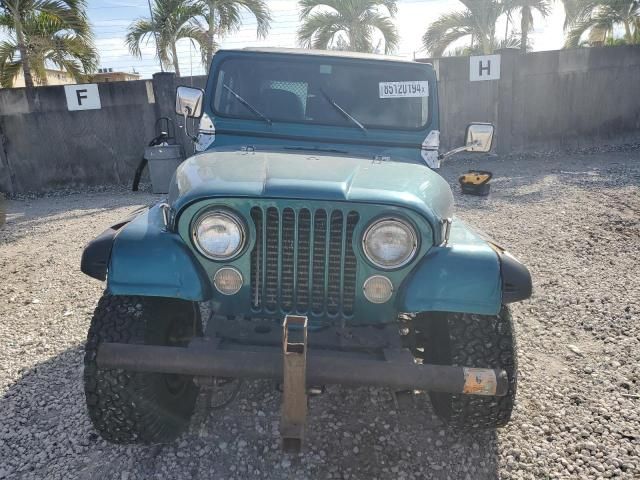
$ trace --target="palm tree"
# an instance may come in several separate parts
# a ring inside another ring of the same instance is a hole
[[[172,65],[177,76],[180,76],[179,60],[177,49],[177,42],[181,39],[188,39],[202,49],[206,48],[207,39],[194,18],[201,13],[198,6],[185,0],[155,0],[153,5],[151,19],[143,18],[135,20],[129,27],[125,42],[133,56],[142,57],[141,47],[153,38],[156,43],[156,55],[165,67]]]
[[[255,17],[257,24],[257,37],[265,37],[268,32],[271,20],[271,15],[265,0],[196,0],[195,4],[199,11],[199,16],[204,19],[204,25],[198,21],[199,32],[206,37],[206,42],[202,45],[203,63],[208,66],[218,46],[216,38],[238,30],[242,24],[242,13],[247,12]]]
[[[15,79],[20,71],[24,71],[25,63],[24,58],[28,58],[30,73],[40,85],[47,85],[46,65],[53,65],[67,72],[78,82],[85,80],[87,74],[96,70],[98,56],[90,35],[88,31],[79,33],[69,30],[60,20],[43,13],[38,14],[25,16],[21,24],[23,37],[28,53],[28,57],[21,57],[20,52],[20,47],[15,35],[11,35],[8,40],[0,42],[0,86],[7,88],[12,87]],[[0,25],[10,25],[9,18],[0,16]]]
[[[399,35],[396,27],[392,19],[397,11],[396,0],[300,0],[299,4],[301,8],[300,17],[302,23],[297,34],[300,45],[306,48],[326,49],[330,47],[361,52],[372,52],[377,49],[373,42],[375,34],[381,35],[384,42],[384,51],[388,54],[392,52],[397,48],[399,41]]]
[[[625,31],[622,38],[624,44],[640,44],[640,0],[578,0],[572,20],[569,24],[565,47],[575,47],[581,45],[582,38],[587,35],[586,44],[595,45],[618,43],[614,37],[614,29],[619,26]]]
[[[42,15],[61,26],[59,31],[66,30],[88,42],[93,41],[87,18],[84,0],[0,0],[0,12],[3,19],[0,23],[10,34],[19,54],[21,67],[23,71],[26,87],[30,89],[34,87],[32,71],[32,61],[34,46],[29,43],[25,23],[32,21],[31,19]]]
[[[522,53],[526,53],[528,46],[529,48],[528,35],[533,27],[533,12],[538,11],[545,19],[551,12],[549,0],[507,0],[504,5],[505,12],[510,16],[515,11],[520,11],[521,19],[521,37],[520,46]]]
[[[495,0],[459,0],[466,8],[462,11],[443,14],[428,27],[422,39],[424,48],[434,57],[440,57],[449,46],[455,42],[466,38],[470,38],[470,52],[488,54],[499,48],[511,47],[520,43],[509,37],[504,41],[499,41],[496,37],[496,23],[498,19],[505,11],[503,4]]]
[[[565,18],[563,26],[564,31],[568,29],[570,24],[574,22],[579,14],[581,9],[580,4],[583,0],[561,0],[565,13]]]

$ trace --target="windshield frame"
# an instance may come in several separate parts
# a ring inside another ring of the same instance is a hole
[[[263,121],[257,118],[250,118],[246,116],[224,113],[217,110],[215,104],[216,94],[215,90],[219,82],[219,77],[225,63],[231,60],[241,59],[249,62],[252,58],[261,57],[259,61],[264,61],[268,56],[281,61],[289,61],[297,64],[302,62],[319,65],[325,60],[335,63],[357,63],[362,65],[387,63],[410,68],[420,71],[425,80],[429,82],[429,94],[427,102],[427,117],[424,123],[418,127],[402,127],[372,125],[362,122],[368,131],[376,131],[422,132],[430,130],[433,118],[435,82],[429,76],[427,72],[427,64],[416,62],[397,60],[383,60],[326,55],[274,53],[253,55],[242,52],[234,52],[230,54],[226,54],[223,59],[216,63],[211,84],[213,88],[210,97],[209,105],[214,116],[220,118],[244,121]],[[348,128],[361,131],[359,127],[349,121],[339,124],[312,120],[294,121],[271,119],[273,124],[304,126],[318,126],[330,128]]]

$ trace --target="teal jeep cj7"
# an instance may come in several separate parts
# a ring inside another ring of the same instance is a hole
[[[437,80],[432,66],[380,56],[291,50],[222,50],[214,56],[205,91],[179,86],[175,109],[187,123],[199,119],[196,154],[179,165],[166,200],[108,229],[84,249],[82,271],[108,284],[95,312],[87,340],[84,375],[87,406],[94,426],[106,440],[121,443],[170,441],[188,426],[200,387],[240,378],[273,378],[282,388],[282,433],[285,447],[298,448],[303,438],[309,392],[330,384],[389,387],[393,392],[428,391],[436,414],[455,427],[499,427],[508,423],[516,394],[517,365],[512,322],[507,304],[530,297],[532,281],[526,268],[502,248],[454,217],[451,187],[435,171],[442,159],[457,151],[489,151],[494,133],[491,124],[470,124],[463,147],[440,155]]]

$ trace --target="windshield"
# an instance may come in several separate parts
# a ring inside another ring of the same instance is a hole
[[[271,121],[332,125],[344,127],[360,128],[366,133],[363,127],[413,130],[422,128],[426,125],[429,115],[429,87],[423,66],[390,62],[370,62],[323,57],[313,58],[297,56],[289,59],[244,57],[232,57],[223,61],[218,70],[213,106],[215,115],[254,120],[259,118],[255,112],[259,112]]]

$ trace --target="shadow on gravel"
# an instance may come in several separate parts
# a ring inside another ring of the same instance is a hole
[[[550,201],[554,201],[554,192],[565,186],[589,191],[610,188],[640,187],[640,152],[632,153],[603,155],[575,155],[563,157],[565,161],[559,169],[557,157],[531,158],[524,161],[479,158],[475,160],[466,158],[458,162],[453,162],[443,167],[440,173],[451,185],[458,206],[471,209],[484,209],[492,200],[505,201],[514,204],[526,204]],[[492,171],[491,192],[488,197],[477,197],[461,194],[457,176],[471,169],[486,170]],[[635,160],[635,164],[629,165],[629,159]]]
[[[70,479],[225,478],[267,478],[271,479],[344,478],[497,479],[498,444],[495,432],[461,433],[446,428],[433,416],[425,395],[417,397],[414,406],[398,411],[390,393],[384,390],[363,388],[351,390],[331,386],[325,394],[311,400],[306,446],[303,454],[292,457],[281,453],[278,433],[280,396],[271,382],[263,381],[245,383],[237,400],[222,410],[208,410],[203,407],[202,397],[189,431],[172,444],[151,446],[115,446],[102,441],[94,431],[86,414],[82,386],[82,349],[78,347],[67,351],[25,372],[0,398],[0,478]]]
[[[33,199],[5,200],[6,222],[4,226],[0,224],[0,243],[11,243],[30,236],[34,228],[42,228],[59,221],[65,221],[88,220],[88,224],[95,223],[90,220],[95,215],[115,209],[150,205],[160,200],[163,196],[144,193],[121,192],[92,193],[86,194],[72,194],[65,196],[53,196]],[[110,225],[104,224],[103,229],[105,229]]]

